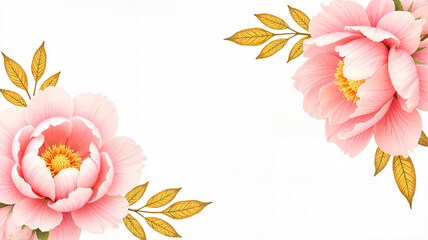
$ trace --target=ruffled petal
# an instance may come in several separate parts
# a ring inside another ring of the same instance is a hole
[[[92,188],[97,180],[100,170],[101,164],[100,155],[98,150],[95,144],[91,143],[90,146],[90,157],[84,160],[82,164],[80,169],[80,173],[77,182],[77,186],[80,188]]]
[[[25,113],[24,109],[20,108],[14,108],[10,109],[4,110],[0,112],[0,116],[2,116],[0,119],[0,155],[8,158],[13,159],[12,152],[12,146],[13,140],[17,132],[22,128],[29,124],[27,122],[25,119]]]
[[[375,126],[374,133],[376,142],[380,149],[388,154],[396,156],[399,155],[406,157],[408,156],[408,152],[413,150],[417,146],[420,136],[422,128],[422,120],[418,111],[417,110],[410,113],[403,110],[399,104],[398,100],[394,99],[387,114]]]
[[[35,129],[31,137],[37,137],[43,134],[44,138],[44,146],[48,147],[54,145],[58,146],[61,145],[65,145],[70,134],[72,129],[72,124],[68,119],[60,117],[56,117],[47,119],[39,124]]]
[[[413,111],[419,104],[419,79],[418,74],[415,63],[410,55],[405,51],[401,49],[397,49],[391,48],[389,56],[389,73],[393,85],[398,94],[403,98],[407,100],[406,103],[406,110],[409,112]]]
[[[63,213],[63,219],[60,225],[53,229],[49,232],[49,239],[52,240],[79,240],[80,238],[81,233],[81,229],[75,225],[70,213]]]
[[[398,46],[400,43],[399,39],[391,33],[385,30],[379,28],[366,26],[348,26],[344,29],[354,32],[356,32],[360,33],[369,39],[375,42],[380,42],[385,41],[385,44],[387,44],[387,47],[391,48],[393,46]]]
[[[44,198],[40,196],[34,192],[29,184],[24,180],[22,171],[21,167],[16,164],[15,164],[12,169],[12,179],[14,184],[21,194],[27,197],[32,198],[36,198],[41,199]]]
[[[371,26],[376,27],[379,21],[382,17],[388,13],[395,11],[395,7],[393,1],[387,0],[371,0],[366,10],[369,19],[371,23]]]
[[[420,98],[418,108],[425,111],[428,111],[428,67],[424,65],[418,65],[417,67],[416,65],[420,83],[419,81],[420,87],[419,85],[420,89],[419,95],[420,93]]]
[[[92,142],[98,147],[102,146],[101,145],[101,137],[99,132],[95,125],[91,122],[85,119],[78,117],[74,117],[71,119],[72,127],[72,131],[67,143],[70,148],[79,153],[80,156],[86,156],[89,152],[89,147]]]
[[[25,225],[32,229],[36,229],[38,228],[42,231],[48,231],[58,226],[61,222],[63,218],[62,213],[53,210],[47,206],[48,200],[44,199],[35,199],[27,198],[18,202],[14,207],[12,214],[14,220],[16,224],[20,226]]]
[[[321,55],[332,55],[337,57],[339,56],[335,49],[336,46],[343,45],[353,40],[363,37],[361,34],[352,33],[348,32],[338,32],[336,33],[326,34],[321,36],[317,38],[312,38],[304,41],[304,49],[303,56],[309,58]]]
[[[343,73],[345,78],[352,80],[362,80],[370,77],[374,75],[381,67],[387,63],[388,59],[388,50],[384,44],[378,42],[374,42],[366,38],[361,38],[352,41],[346,44],[341,46],[337,46],[336,49],[341,57],[344,57],[344,62]]]
[[[108,194],[113,195],[125,194],[131,190],[134,186],[138,184],[141,176],[141,172],[143,168],[143,162],[147,159],[142,155],[142,151],[140,147],[136,145],[135,141],[127,137],[115,137],[105,142],[99,151],[106,152],[110,157],[113,163],[114,173],[114,179],[112,184],[109,190]]]
[[[78,188],[70,193],[68,197],[63,199],[57,200],[56,202],[52,201],[49,201],[48,206],[52,209],[59,212],[70,212],[83,207],[88,201],[92,194],[92,190],[88,188]]]
[[[422,7],[414,11],[412,14],[415,18],[420,18],[425,20],[426,22],[428,19],[428,6],[424,6],[426,7]],[[425,23],[423,26],[422,30],[421,35],[425,35],[428,34],[428,24]]]
[[[20,200],[23,197],[13,182],[11,174],[13,166],[15,165],[14,161],[11,160],[0,156],[0,202],[2,203],[9,204],[13,204]]]
[[[113,164],[109,156],[109,155],[104,152],[100,153],[101,159],[101,166],[100,173],[99,173],[97,181],[93,187],[93,194],[89,201],[90,203],[96,201],[101,198],[108,192],[111,185],[113,181],[114,173],[114,169]]]
[[[86,204],[83,208],[76,210],[71,213],[73,219],[76,225],[80,228],[93,233],[99,234],[104,232],[107,227],[118,227],[118,225],[121,221],[127,214],[129,205],[127,200],[121,196],[112,196],[106,195],[99,200],[95,202]],[[111,211],[111,209],[115,209],[115,211]]]
[[[334,83],[330,83],[322,88],[320,92],[320,111],[323,118],[328,118],[330,124],[337,124],[346,122],[350,117],[351,114],[355,112],[357,105],[353,101],[349,101],[343,97],[343,93],[340,91],[338,86]]]
[[[55,200],[66,198],[68,197],[71,192],[77,189],[77,180],[79,175],[79,171],[75,168],[69,168],[61,170],[54,178],[55,188]]]
[[[25,126],[18,131],[13,140],[12,151],[13,158],[15,162],[21,165],[22,159],[26,148],[30,140],[30,138],[34,130],[34,127],[30,126]]]

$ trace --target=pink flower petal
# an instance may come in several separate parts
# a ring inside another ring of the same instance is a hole
[[[72,126],[72,131],[67,143],[74,151],[79,153],[79,156],[84,156],[89,153],[89,146],[93,141],[97,147],[101,147],[101,137],[99,132],[95,125],[91,122],[85,119],[78,117],[71,118]]]
[[[21,165],[22,159],[26,148],[30,140],[30,137],[34,129],[32,126],[25,126],[18,131],[13,140],[12,151],[13,158],[15,162]]]
[[[406,100],[407,111],[410,112],[414,110],[418,106],[419,102],[419,79],[417,71],[416,66],[412,58],[405,50],[392,48],[389,55],[389,72],[393,86],[399,95]]]
[[[428,111],[428,67],[424,65],[418,65],[417,68],[418,75],[420,80],[419,85],[420,83],[420,99],[419,103],[418,108],[425,111]]]
[[[99,173],[97,181],[93,187],[93,194],[89,201],[87,202],[94,202],[101,198],[108,192],[111,185],[113,181],[114,173],[114,169],[113,164],[109,156],[109,155],[104,152],[100,153],[101,159],[101,166],[100,173]]]
[[[9,215],[9,211],[11,210],[12,206],[5,206],[7,207],[0,208],[0,226],[5,226],[2,224],[4,224],[6,220],[8,215]],[[0,231],[4,228],[0,227]],[[0,235],[1,237],[1,233]]]
[[[70,213],[63,213],[63,219],[60,225],[50,231],[49,235],[49,239],[56,240],[79,240],[80,238],[81,233],[81,229],[75,225]]]
[[[408,113],[402,109],[397,99],[394,99],[387,114],[375,126],[374,133],[376,142],[380,149],[388,154],[396,156],[399,155],[406,157],[408,156],[408,152],[413,150],[413,148],[417,146],[420,136],[422,128],[422,120],[417,110],[410,113]]]
[[[369,142],[373,133],[373,126],[368,129],[353,137],[351,137],[345,140],[338,139],[338,134],[342,131],[347,128],[348,129],[352,127],[356,123],[357,119],[352,119],[342,124],[330,125],[326,120],[326,125],[325,129],[327,138],[327,141],[335,143],[345,154],[349,154],[350,157],[356,157],[359,153],[363,151]]]
[[[31,187],[23,178],[22,170],[21,167],[16,164],[15,164],[12,169],[11,173],[12,179],[14,184],[21,194],[27,197],[32,198],[36,198],[41,199],[44,198],[40,196],[33,191]]]
[[[415,17],[411,13],[402,11],[396,11],[387,14],[381,18],[379,22],[377,27],[385,30],[390,32],[394,35],[400,40],[400,44],[398,48],[404,50],[408,53],[411,54],[415,52],[419,45],[422,28],[426,20],[415,20]]]
[[[379,21],[382,17],[388,13],[395,11],[395,7],[393,1],[385,0],[371,0],[366,10],[370,21],[371,22],[371,26],[376,27]]]
[[[37,137],[43,134],[44,138],[44,146],[47,147],[54,145],[58,146],[61,145],[65,145],[69,136],[71,132],[72,126],[71,122],[68,119],[60,117],[55,117],[46,120],[40,123],[35,129],[31,137]]]
[[[426,6],[418,9],[412,13],[415,18],[420,18],[426,21],[427,23],[428,17],[428,6]],[[422,30],[421,35],[425,35],[428,34],[428,24],[425,23]]]
[[[109,190],[108,194],[113,195],[124,194],[131,190],[134,186],[138,184],[141,176],[141,172],[143,168],[143,163],[146,159],[142,154],[142,150],[132,139],[125,137],[115,137],[103,143],[103,145],[100,150],[107,153],[110,157],[113,163],[114,169],[114,179],[112,184]]]
[[[350,117],[351,114],[355,112],[357,105],[353,101],[349,101],[343,97],[343,93],[339,90],[339,86],[334,83],[330,83],[322,88],[320,92],[320,108],[321,114],[324,118],[328,118],[330,124],[337,124],[346,122]]]
[[[23,196],[21,194],[15,186],[13,182],[11,174],[13,166],[15,165],[14,161],[11,160],[4,157],[0,156],[0,202],[2,203],[9,204],[13,204],[20,200]]]
[[[401,1],[404,11],[408,11],[408,8],[409,10],[411,4],[413,4],[412,10],[413,12],[418,9],[420,8],[428,5],[428,2],[425,0],[401,0]]]
[[[0,116],[2,116],[0,119],[0,155],[8,158],[13,159],[12,152],[12,144],[16,133],[22,128],[28,124],[25,119],[25,113],[24,109],[20,108],[14,108],[10,109],[4,110],[0,112]]]
[[[49,201],[48,206],[52,209],[59,212],[70,212],[83,207],[88,201],[92,194],[92,190],[88,188],[77,188],[77,189],[71,192],[67,198],[62,199],[55,201],[57,202],[51,201]]]
[[[350,117],[355,117],[360,116],[378,111],[381,108],[394,96],[395,90],[391,82],[389,75],[388,69],[388,65],[386,64],[372,77],[367,79],[359,88],[357,92],[357,96],[361,99],[357,103],[357,108],[355,112]]]
[[[48,231],[54,228],[60,224],[63,218],[62,213],[53,210],[47,206],[48,200],[44,199],[35,199],[27,198],[18,202],[14,207],[12,215],[14,220],[16,224],[21,226],[26,225],[32,229],[36,229],[38,228],[42,231]]]
[[[33,190],[37,193],[43,196],[51,199],[55,199],[55,184],[53,179],[51,175],[51,171],[47,168],[44,160],[40,157],[36,155],[32,154],[26,154],[22,161],[22,169],[24,178],[27,183],[29,183]]]
[[[73,99],[74,105],[74,111],[73,115],[84,118],[95,124],[101,134],[102,141],[104,141],[114,136],[116,131],[118,127],[118,118],[117,113],[115,107],[112,102],[105,97],[100,94],[82,94]]]
[[[118,225],[127,214],[129,205],[127,201],[124,197],[120,196],[113,196],[105,195],[104,197],[97,201],[93,203],[88,203],[82,208],[72,212],[71,214],[75,223],[78,227],[90,232],[98,234],[103,233],[105,228],[113,226],[114,227],[118,227]],[[116,209],[113,211],[110,209]]]
[[[366,38],[361,38],[352,41],[344,45],[335,47],[337,52],[338,50],[340,56],[344,58],[344,63],[343,72],[345,77],[351,80],[362,80],[370,77],[374,75],[381,67],[387,63],[388,57],[388,50],[384,44],[378,42],[374,42]]]
[[[412,57],[423,63],[428,64],[428,40],[424,40],[424,41],[420,43],[419,48],[425,48],[412,54]],[[427,25],[428,27],[428,24],[426,24]]]
[[[92,188],[97,180],[100,171],[101,163],[99,151],[93,143],[91,143],[90,148],[90,158],[86,158],[83,162],[80,169],[80,173],[77,182],[77,186],[80,188]]]
[[[66,198],[68,197],[71,192],[77,189],[77,180],[79,175],[79,171],[75,168],[69,168],[61,170],[54,178],[55,188],[55,200]]]
[[[44,136],[42,135],[39,136],[31,139],[26,148],[24,154],[24,156],[28,154],[38,155],[39,154],[41,149],[44,149],[44,145],[43,147],[44,141]]]
[[[35,95],[29,103],[26,112],[26,119],[32,126],[36,127],[42,122],[49,118],[58,117],[70,118],[73,113],[73,102],[70,96],[63,90],[57,87],[49,87]]]
[[[303,56],[309,58],[321,55],[331,55],[339,57],[338,53],[334,50],[336,46],[343,45],[353,40],[363,37],[361,34],[352,33],[348,32],[339,32],[323,35],[317,38],[312,38],[304,41],[304,51]]]
[[[315,38],[325,34],[336,32],[342,32],[346,26],[370,26],[370,22],[367,15],[366,11],[364,9],[359,3],[351,1],[336,0],[332,1],[330,6],[323,6],[323,11],[311,19],[310,24],[310,31],[311,35]]]
[[[385,42],[389,48],[393,46],[398,46],[400,42],[398,38],[391,33],[385,30],[379,28],[366,26],[348,26],[344,29],[354,32],[360,33],[369,39],[375,42],[380,42],[385,41]]]

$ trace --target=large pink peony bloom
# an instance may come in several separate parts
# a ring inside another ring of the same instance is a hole
[[[323,11],[312,19],[310,26],[311,39],[305,42],[304,56],[311,58],[294,74],[295,87],[304,94],[304,110],[314,117],[326,119],[326,131],[327,139],[337,144],[345,153],[349,153],[351,157],[358,155],[365,147],[374,134],[377,145],[384,151],[392,155],[406,155],[417,145],[422,126],[421,118],[416,108],[428,111],[428,68],[424,65],[416,65],[414,59],[428,63],[428,49],[417,51],[419,47],[428,46],[427,42],[420,43],[420,38],[425,19],[416,20],[412,13],[400,11],[395,12],[393,2],[389,0],[372,0],[366,9],[356,2],[341,0],[335,0],[328,6],[324,6]],[[413,4],[414,9],[421,9],[422,3]],[[408,7],[404,0],[404,8]]]
[[[94,94],[82,94],[73,99],[62,89],[50,87],[33,97],[26,109],[15,108],[0,112],[0,193],[0,203],[15,204],[11,215],[16,225],[46,231],[50,231],[50,240],[78,240],[82,229],[95,233],[102,233],[104,229],[111,226],[116,227],[127,214],[128,203],[122,195],[132,189],[139,181],[145,158],[141,154],[141,150],[134,141],[126,137],[114,137],[119,123],[114,105],[103,96]]]

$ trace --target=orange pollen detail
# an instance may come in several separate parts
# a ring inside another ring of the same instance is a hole
[[[351,80],[344,77],[343,72],[344,60],[339,60],[337,71],[334,77],[339,80],[334,83],[339,86],[339,90],[343,92],[343,97],[347,99],[347,101],[353,100],[355,104],[357,102],[361,99],[356,95],[359,88],[365,81],[366,80]]]
[[[75,153],[72,149],[63,145],[55,146],[57,145],[53,145],[48,147],[41,156],[45,161],[46,165],[51,171],[52,177],[54,177],[62,170],[70,167],[75,168],[79,170],[82,163],[81,159],[78,152]]]

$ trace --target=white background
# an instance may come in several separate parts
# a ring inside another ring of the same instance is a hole
[[[263,47],[244,47],[222,40],[239,30],[251,27],[264,27],[252,14],[269,13],[282,17],[294,28],[298,28],[289,16],[287,4],[303,10],[311,17],[319,11],[322,0],[301,1],[293,0],[208,0],[40,1],[1,1],[0,10],[0,50],[22,65],[30,78],[30,65],[34,52],[44,40],[48,58],[44,80],[58,71],[62,71],[58,85],[64,88],[73,96],[83,92],[100,92],[108,96],[116,105],[121,119],[118,134],[132,137],[141,145],[148,158],[140,183],[151,181],[143,201],[165,188],[184,187],[176,199],[181,200],[195,199],[214,202],[200,214],[188,219],[169,221],[186,240],[249,239],[424,239],[428,238],[428,149],[418,148],[412,156],[417,173],[417,188],[412,211],[394,183],[390,164],[375,179],[373,158],[376,147],[373,140],[364,152],[354,159],[344,155],[334,144],[325,142],[323,122],[309,117],[302,109],[302,95],[293,88],[291,77],[304,59],[285,64],[291,44],[273,57],[263,60],[254,60]],[[122,224],[120,229],[109,229],[102,236],[83,232],[82,239],[134,239]],[[7,78],[5,71],[0,69],[0,88],[16,90]],[[148,239],[169,239],[158,234],[143,223]],[[11,107],[5,100],[0,100],[0,109]],[[369,1],[361,0],[365,7]]]

